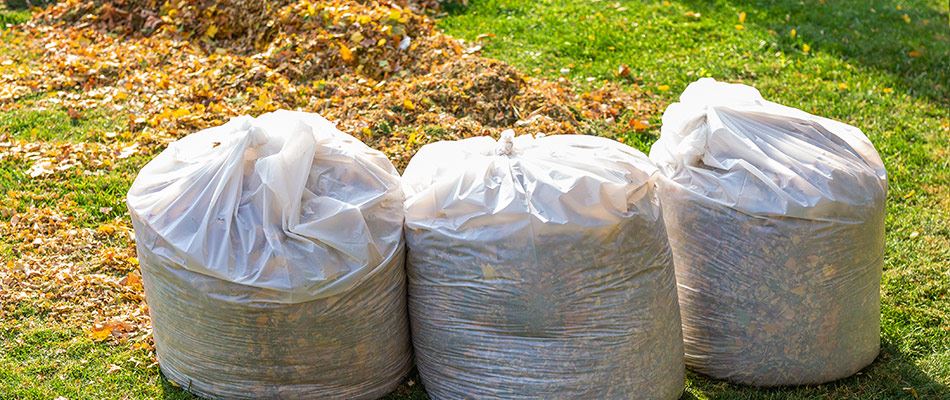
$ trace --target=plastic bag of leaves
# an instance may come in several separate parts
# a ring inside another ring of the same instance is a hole
[[[671,399],[679,397],[685,385],[681,330],[671,256],[652,175],[656,169],[644,154],[612,140],[590,136],[560,135],[535,139],[506,132],[498,143],[487,136],[427,145],[411,160],[405,172],[410,317],[417,365],[428,393],[435,399],[482,398],[529,399]]]
[[[879,352],[880,314],[880,282],[883,264],[884,210],[887,177],[882,161],[868,139],[857,128],[764,100],[756,89],[742,85],[722,83],[706,78],[689,85],[678,103],[671,105],[664,114],[661,137],[649,154],[661,170],[660,195],[675,262],[683,324],[687,366],[712,377],[761,386],[816,384],[848,376],[871,363]]]
[[[239,117],[222,126],[195,133],[176,142],[143,168],[129,191],[128,198],[161,370],[168,378],[192,392],[210,398],[377,398],[392,390],[411,366],[402,234],[404,198],[398,174],[386,157],[343,132],[317,114],[280,111],[254,118]]]

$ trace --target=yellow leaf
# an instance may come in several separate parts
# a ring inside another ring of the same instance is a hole
[[[408,110],[415,110],[415,107],[411,100],[407,99],[405,99],[403,103],[403,107]]]
[[[487,264],[482,264],[481,269],[483,274],[483,278],[487,280],[491,280],[496,278],[497,274],[494,268],[491,266]]]
[[[839,83],[838,87],[840,90],[844,90],[848,89],[848,85],[845,83]]]
[[[803,44],[802,47],[802,51],[806,54],[808,54],[810,51],[810,45],[806,44]]]
[[[747,14],[745,13],[747,12],[740,12],[738,16],[739,23],[741,24],[745,22]]]
[[[113,326],[109,324],[107,324],[100,326],[95,326],[89,330],[89,334],[91,338],[95,341],[103,341],[112,335]]]
[[[218,32],[218,28],[214,25],[213,24],[209,26],[205,32],[204,36],[208,38],[213,38],[216,34]]]
[[[401,11],[397,9],[392,9],[389,15],[389,19],[393,21],[400,21],[402,14],[401,16]]]
[[[664,92],[669,90],[671,88],[667,85],[660,85],[656,88],[660,91]]]
[[[351,50],[344,44],[341,43],[339,44],[340,48],[341,58],[346,62],[352,62],[354,59],[354,57]]]
[[[151,348],[151,347],[148,342],[144,341],[139,341],[141,342],[137,342],[132,345],[132,348],[136,350],[147,350]]]
[[[789,33],[791,38],[793,38],[794,39],[797,35],[797,30],[793,28]]]
[[[103,224],[96,229],[97,233],[104,235],[111,235],[116,232],[116,228],[114,225],[110,224]]]
[[[908,14],[903,14],[902,17],[903,21],[908,24],[911,23],[911,19]]]
[[[744,26],[742,25],[735,25],[735,29],[738,30],[744,30]]]
[[[884,93],[888,94],[893,92],[893,89],[891,88],[884,88],[882,89],[883,93]]]
[[[139,265],[139,260],[135,257],[131,257],[126,260],[129,262],[129,263],[136,266]]]

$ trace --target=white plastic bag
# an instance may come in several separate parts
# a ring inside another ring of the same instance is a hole
[[[405,172],[410,316],[417,364],[428,394],[435,399],[486,398],[523,399],[674,399],[682,393],[684,381],[682,342],[671,257],[651,174],[656,170],[643,154],[612,140],[588,136],[512,137],[507,132],[500,142],[484,137],[427,145],[412,159]]]
[[[161,370],[167,377],[192,392],[211,398],[376,398],[393,389],[411,365],[405,298],[402,192],[398,174],[385,156],[339,130],[317,114],[280,111],[254,118],[239,117],[222,126],[202,131],[178,140],[143,168],[129,191],[128,198]]]
[[[671,105],[664,114],[661,137],[649,154],[665,177],[659,181],[660,195],[673,253],[683,320],[687,366],[713,377],[761,386],[815,384],[849,376],[873,361],[879,351],[880,315],[880,281],[883,263],[884,207],[887,177],[881,160],[869,141],[857,128],[763,100],[755,88],[717,82],[707,77],[688,86],[679,103]]]

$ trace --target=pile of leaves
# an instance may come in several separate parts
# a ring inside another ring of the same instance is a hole
[[[67,144],[0,133],[0,161],[25,166],[29,179],[53,181],[76,175],[101,174],[121,164],[136,169],[175,139],[242,114],[255,115],[281,108],[317,112],[337,123],[340,128],[387,154],[401,169],[419,147],[433,141],[494,134],[512,127],[520,134],[598,134],[611,138],[647,128],[643,121],[655,112],[655,105],[636,91],[608,85],[585,92],[564,79],[550,81],[527,77],[504,63],[479,56],[481,44],[457,40],[438,32],[428,14],[435,2],[384,1],[234,0],[164,1],[152,0],[65,0],[38,12],[31,22],[1,32],[17,59],[0,60],[0,112],[26,107],[34,109],[66,109],[74,120],[94,111],[111,114],[118,129],[97,133],[83,142]],[[19,256],[3,265],[0,303],[7,305],[30,302],[32,307],[64,321],[98,329],[100,337],[146,339],[148,322],[134,261],[134,242],[127,218],[117,216],[108,229],[78,228],[69,215],[77,212],[67,203],[25,210],[0,202],[0,233]],[[104,249],[116,255],[91,261],[87,254]],[[77,280],[99,279],[82,291],[69,283]]]

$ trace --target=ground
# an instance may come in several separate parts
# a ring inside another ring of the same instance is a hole
[[[545,102],[558,104],[538,114],[551,121],[521,127],[601,134],[647,151],[659,132],[661,111],[692,81],[703,76],[755,85],[767,99],[856,125],[868,135],[884,159],[889,175],[884,276],[882,282],[882,353],[873,364],[853,377],[821,386],[763,390],[727,384],[689,373],[685,398],[798,399],[821,398],[880,399],[950,398],[950,99],[950,12],[945,1],[836,0],[626,1],[476,0],[448,4],[435,17],[442,32],[465,41],[463,48],[491,88],[525,77],[514,92],[536,90]],[[175,88],[175,77],[158,78],[125,65],[98,65],[97,70],[120,69],[113,82],[92,82],[76,64],[89,40],[70,53],[53,53],[22,36],[20,26],[8,26],[0,38],[0,213],[0,393],[7,398],[191,398],[160,377],[153,355],[123,198],[137,171],[171,139],[212,123],[229,112],[260,112],[285,103],[353,120],[379,118],[345,111],[367,105],[328,95],[328,88],[349,88],[353,65],[341,49],[341,71],[300,85],[309,97],[281,92],[275,99],[254,91],[257,81],[243,82],[248,92],[220,99],[199,90],[188,91],[189,101],[166,111],[139,100],[156,95],[169,102],[185,95],[147,90],[160,85]],[[504,125],[530,117],[522,112],[538,99],[499,91],[503,103],[490,96],[472,101],[432,84],[458,78],[454,68],[471,68],[465,65],[430,71],[424,68],[404,78],[383,77],[388,71],[362,72],[382,82],[414,81],[383,90],[386,123],[344,125],[347,130],[383,150],[401,164],[424,142],[450,137],[497,133]],[[216,52],[217,24],[201,27],[205,37],[193,51],[200,58]],[[236,45],[219,56],[266,72],[281,67],[244,58]],[[426,398],[415,375],[389,397],[395,399]],[[32,16],[30,10],[0,10],[0,24],[22,24]],[[481,119],[475,114],[514,101],[512,112]],[[112,51],[126,47],[120,32],[106,30],[102,35],[117,39]],[[38,76],[29,74],[54,59],[63,64]],[[434,103],[404,94],[408,91],[428,93]],[[496,58],[515,68],[488,63],[478,56]],[[81,98],[78,93],[98,91],[99,97]],[[154,62],[145,56],[137,63]]]

